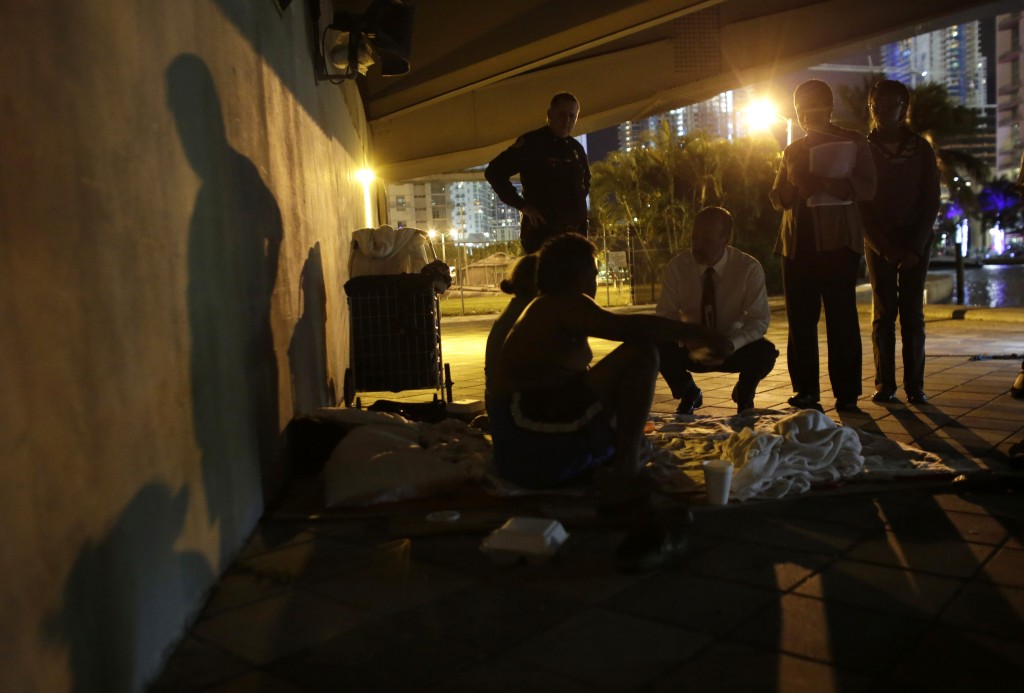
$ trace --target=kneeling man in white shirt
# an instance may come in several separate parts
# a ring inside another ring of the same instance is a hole
[[[770,319],[763,268],[757,259],[729,245],[733,227],[732,215],[722,207],[707,207],[694,217],[692,232],[692,248],[674,257],[666,267],[661,292],[656,309],[658,315],[691,323],[699,323],[730,339],[735,349],[725,360],[716,362],[701,359],[702,355],[674,342],[659,345],[661,360],[660,371],[675,398],[681,400],[676,414],[691,414],[703,404],[702,392],[693,379],[692,372],[727,372],[740,374],[731,398],[737,405],[737,413],[753,407],[757,386],[772,370],[779,352],[773,343],[764,338]]]

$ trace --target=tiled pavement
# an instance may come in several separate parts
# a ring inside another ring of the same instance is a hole
[[[1024,691],[1024,483],[1006,470],[1005,449],[1024,436],[1024,403],[1006,395],[1021,359],[971,359],[974,355],[1003,356],[1024,351],[1024,311],[973,311],[954,321],[950,307],[929,307],[927,385],[931,405],[881,407],[862,401],[863,415],[841,416],[848,425],[872,427],[900,440],[961,458],[977,472],[958,482],[877,486],[858,492],[697,510],[688,557],[679,565],[647,576],[617,574],[610,558],[621,533],[568,522],[571,537],[551,563],[496,566],[477,549],[486,529],[425,533],[415,517],[404,525],[382,517],[317,522],[264,521],[219,585],[153,689],[161,691],[581,691],[604,690],[740,691]],[[481,399],[483,341],[490,320],[454,319],[442,325],[445,360],[452,365],[456,399]],[[791,393],[785,369],[785,316],[775,301],[770,335],[784,354],[757,396],[759,407],[782,406]],[[732,376],[710,374],[696,377],[705,394],[704,414],[731,414]],[[866,394],[872,391],[868,315],[862,311]],[[660,382],[654,410],[671,413],[675,405]],[[598,357],[612,345],[598,343]]]

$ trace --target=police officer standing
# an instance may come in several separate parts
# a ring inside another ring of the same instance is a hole
[[[584,149],[571,135],[579,114],[579,102],[572,93],[562,92],[552,97],[547,114],[547,126],[523,134],[507,149],[490,162],[484,176],[503,202],[521,211],[521,243],[525,253],[534,253],[547,238],[568,231],[574,231],[586,235],[588,227],[586,198],[589,192],[590,178],[589,164]],[[510,179],[519,173],[524,195],[519,195]]]

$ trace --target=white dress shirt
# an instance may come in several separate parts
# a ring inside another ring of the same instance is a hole
[[[727,246],[721,259],[713,267],[715,273],[716,317],[717,331],[730,338],[736,350],[763,337],[769,325],[770,317],[763,268],[755,258],[731,246]],[[656,313],[661,316],[700,325],[703,274],[707,266],[698,263],[691,252],[687,251],[674,257],[666,267]]]

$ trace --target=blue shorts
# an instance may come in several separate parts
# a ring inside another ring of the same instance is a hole
[[[554,488],[584,478],[600,465],[610,459],[614,452],[615,432],[608,416],[597,397],[579,381],[556,389],[488,398],[486,403],[497,471],[501,477],[521,486],[533,489]]]

